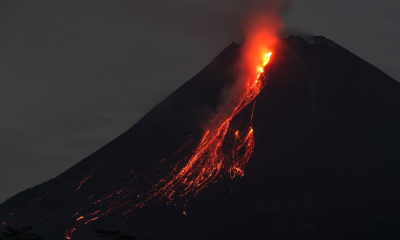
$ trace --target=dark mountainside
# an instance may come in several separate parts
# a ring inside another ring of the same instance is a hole
[[[240,46],[232,43],[202,71],[159,104],[130,129],[56,178],[20,193],[0,205],[1,230],[7,226],[18,227],[33,224],[37,233],[47,240],[65,239],[72,228],[77,227],[70,239],[96,239],[93,229],[118,230],[136,236],[141,240],[272,239],[400,239],[400,133],[400,84],[379,70],[333,42],[323,37],[314,37],[314,43],[310,44],[300,37],[290,37],[281,41],[266,69],[268,82],[256,100],[254,115],[255,151],[245,168],[246,176],[232,180],[225,176],[201,191],[196,198],[177,199],[178,206],[149,202],[143,207],[122,215],[134,203],[161,177],[168,173],[168,166],[179,160],[179,155],[161,163],[157,161],[171,156],[187,142],[195,143],[202,131],[201,124],[210,119],[219,102],[221,91],[235,80],[231,69],[239,54]],[[116,201],[125,204],[109,214],[78,228],[76,218],[105,208]],[[109,194],[121,186],[131,190],[117,194]],[[246,108],[238,117],[237,122],[251,112]],[[103,199],[101,203],[94,203],[96,199]],[[141,172],[141,178],[133,178]]]

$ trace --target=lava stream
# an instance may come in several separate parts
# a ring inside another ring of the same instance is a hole
[[[249,82],[241,94],[237,97],[231,114],[227,117],[221,113],[214,119],[211,125],[215,126],[204,133],[197,146],[188,156],[184,157],[182,161],[175,165],[170,175],[163,179],[153,186],[153,190],[150,195],[150,198],[156,197],[165,198],[170,202],[173,200],[175,195],[183,196],[188,194],[195,195],[202,189],[215,179],[222,169],[226,170],[230,175],[231,178],[244,175],[244,166],[248,161],[253,153],[254,145],[254,140],[252,124],[252,116],[248,124],[249,128],[245,134],[242,134],[229,128],[232,120],[235,116],[249,104],[255,100],[266,83],[266,79],[263,76],[264,68],[269,62],[272,52],[269,52],[264,55],[264,59],[261,65],[257,70],[257,74],[256,78]],[[234,142],[232,148],[228,155],[226,151],[226,147],[230,142]]]

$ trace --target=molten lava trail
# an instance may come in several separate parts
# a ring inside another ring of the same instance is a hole
[[[263,73],[265,67],[269,62],[273,52],[268,52],[264,55],[264,59],[255,70],[255,74],[234,98],[233,105],[228,103],[231,109],[227,110],[227,106],[223,107],[211,122],[210,126],[201,137],[197,144],[189,154],[172,167],[172,171],[149,189],[145,189],[137,192],[140,183],[147,180],[139,173],[135,175],[133,170],[123,176],[114,184],[107,186],[85,198],[79,199],[79,201],[88,201],[87,209],[76,209],[75,213],[71,218],[75,223],[66,230],[63,236],[67,239],[71,239],[71,235],[79,228],[113,212],[120,208],[124,209],[122,217],[129,213],[134,209],[143,207],[152,199],[165,199],[169,204],[178,196],[194,196],[221,174],[228,174],[232,178],[239,176],[244,176],[244,167],[252,155],[255,145],[252,124],[255,103],[255,99],[259,94],[266,83],[266,77]],[[233,119],[253,101],[252,113],[246,126],[239,129],[234,129],[230,126]],[[78,194],[93,177],[96,172],[91,172],[77,182],[73,182],[71,193]],[[19,210],[24,210],[41,201],[46,196],[39,196],[27,204]],[[9,213],[10,221],[1,218],[1,224],[5,226],[13,221],[14,212]],[[47,217],[64,214],[64,210],[60,209],[54,212],[47,213]],[[177,154],[190,147],[188,142],[170,158],[175,158]],[[74,206],[73,201],[68,207]],[[139,193],[145,195],[142,199]]]
[[[160,198],[166,198],[169,203],[177,196],[195,195],[202,189],[215,179],[222,170],[226,171],[231,178],[244,175],[244,167],[252,155],[254,148],[254,140],[252,124],[253,112],[246,132],[241,133],[230,128],[230,124],[233,118],[252,102],[253,102],[267,82],[263,74],[264,68],[269,62],[272,52],[265,53],[263,64],[257,70],[257,76],[248,82],[247,85],[240,94],[236,97],[234,106],[230,114],[231,115],[219,114],[213,119],[210,130],[205,131],[198,144],[193,151],[174,166],[170,174],[153,186],[153,189],[149,195],[149,198],[159,197]],[[226,151],[227,145],[230,149],[230,151]]]

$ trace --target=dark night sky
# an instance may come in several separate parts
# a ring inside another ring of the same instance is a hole
[[[58,175],[129,128],[156,104],[202,69],[220,52],[233,41],[240,42],[242,38],[239,26],[251,2],[235,1],[199,1],[77,2],[0,2],[0,9],[0,175],[0,201],[21,191]],[[400,1],[294,1],[283,16],[288,33],[306,35],[322,35],[336,42],[379,68],[395,79],[400,80],[400,14]]]

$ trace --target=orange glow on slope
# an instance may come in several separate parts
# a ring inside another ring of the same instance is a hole
[[[169,176],[159,181],[153,188],[150,198],[158,196],[165,198],[171,203],[175,196],[195,195],[202,189],[214,180],[223,169],[233,178],[237,176],[244,176],[244,167],[252,155],[254,147],[254,140],[252,124],[252,116],[248,124],[248,129],[245,133],[241,133],[230,128],[230,124],[233,118],[248,105],[255,100],[266,83],[266,79],[263,75],[265,66],[269,63],[272,53],[273,52],[267,51],[260,60],[260,65],[255,69],[256,77],[249,81],[240,94],[236,97],[234,106],[230,115],[226,116],[220,113],[212,122],[213,127],[204,133],[197,146],[192,152],[175,166]],[[229,154],[227,153],[226,148],[234,138]]]
[[[95,215],[101,211],[99,210],[98,210],[94,212],[86,215],[85,216],[81,216],[76,219],[76,221],[78,221],[85,218],[89,216],[91,216]]]
[[[215,178],[219,175],[226,174],[231,178],[245,176],[244,167],[252,155],[255,146],[252,123],[255,103],[255,99],[265,85],[267,80],[264,74],[264,68],[269,62],[273,52],[265,51],[263,57],[259,57],[259,65],[253,68],[253,74],[255,78],[239,78],[239,87],[232,95],[234,105],[226,104],[231,107],[228,111],[224,105],[211,122],[211,126],[204,133],[192,152],[175,165],[171,173],[152,187],[148,192],[147,197],[142,198],[137,194],[138,202],[129,198],[137,189],[134,182],[138,174],[126,181],[128,174],[122,177],[125,185],[117,187],[113,185],[105,187],[104,189],[90,195],[91,212],[80,208],[71,218],[77,222],[64,233],[65,239],[71,239],[73,234],[77,229],[113,212],[118,209],[130,203],[130,208],[121,215],[124,216],[134,209],[145,206],[147,202],[154,198],[160,199],[164,198],[169,203],[179,196],[194,196],[210,183],[215,182]],[[245,108],[253,103],[250,119],[245,126],[238,129],[233,129],[230,122]],[[84,183],[90,179],[94,173],[90,173],[80,182],[74,183],[74,192],[80,190]],[[178,152],[188,147],[186,143]],[[187,212],[183,210],[182,214],[186,216]],[[43,198],[36,198],[36,202]],[[244,79],[249,80],[240,82]]]
[[[216,181],[217,176],[229,175],[230,178],[241,177],[245,175],[245,166],[253,154],[255,145],[254,138],[253,119],[255,100],[266,83],[265,67],[271,60],[273,46],[277,40],[275,32],[257,28],[246,40],[242,45],[239,51],[239,56],[240,63],[230,69],[235,71],[237,80],[229,89],[227,98],[204,132],[195,146],[191,145],[191,140],[184,144],[170,159],[182,154],[189,148],[193,150],[172,167],[172,171],[149,189],[139,187],[143,181],[153,180],[145,177],[155,177],[150,173],[144,177],[142,173],[131,170],[114,183],[103,187],[91,193],[90,197],[84,197],[77,200],[89,204],[80,209],[73,209],[71,220],[75,221],[64,234],[65,239],[71,239],[73,233],[83,226],[91,224],[98,219],[118,210],[123,210],[121,216],[126,217],[135,209],[144,207],[149,201],[154,199],[158,200],[163,199],[170,203],[177,197],[188,196],[195,196],[204,188]],[[71,183],[71,192],[75,192],[77,197],[90,192],[93,188],[84,189],[90,181],[94,181],[93,176],[97,173],[93,171],[86,173],[78,180]],[[246,114],[239,116],[245,118],[244,125],[236,126],[238,115],[245,109],[248,110],[252,109],[250,116]],[[39,197],[19,210],[21,210],[41,201],[43,197]],[[47,216],[63,214],[63,211],[49,213]],[[71,202],[70,207],[76,208],[75,202]],[[183,210],[182,214],[186,216],[187,212]]]
[[[77,190],[76,188],[74,192],[78,191],[81,187],[83,183],[87,181],[92,175],[91,173],[90,175],[80,182],[79,187],[78,185]]]
[[[272,52],[264,48],[248,48],[246,52],[241,53],[243,58],[237,82],[232,89],[230,98],[221,108],[190,153],[180,161],[172,167],[172,171],[149,189],[143,189],[147,194],[146,198],[138,195],[136,199],[131,198],[138,188],[137,183],[143,180],[140,174],[127,176],[135,172],[131,171],[120,179],[124,182],[122,186],[117,184],[108,186],[89,196],[91,210],[79,209],[72,218],[77,222],[69,228],[64,236],[71,238],[74,231],[125,206],[129,208],[124,210],[121,216],[125,216],[136,208],[140,208],[153,199],[159,200],[164,199],[170,204],[176,197],[195,196],[209,184],[216,181],[216,176],[228,175],[232,178],[245,176],[244,167],[252,155],[255,146],[254,137],[254,130],[252,125],[255,103],[255,99],[259,94],[266,83],[265,68],[271,60]],[[232,120],[246,107],[251,107],[250,117],[246,114],[248,121],[244,126],[233,128]],[[79,190],[82,186],[93,175],[89,173],[78,185],[74,192]],[[249,57],[254,49],[260,50],[259,54],[255,54],[250,64],[246,60],[245,56]],[[191,145],[186,142],[171,158],[182,152]],[[253,71],[244,71],[250,66]],[[182,215],[187,215],[186,211],[182,211]]]

